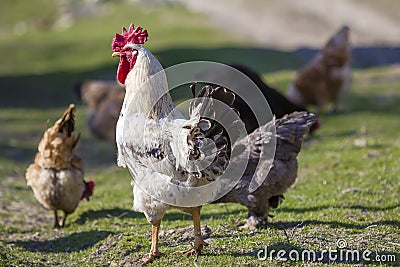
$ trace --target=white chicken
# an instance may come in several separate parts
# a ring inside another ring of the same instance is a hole
[[[200,213],[201,205],[196,205],[192,203],[196,197],[183,189],[205,185],[213,181],[224,172],[228,164],[231,153],[231,142],[228,130],[222,127],[216,120],[204,118],[199,114],[215,109],[216,102],[201,100],[214,98],[228,106],[234,101],[234,94],[221,87],[215,87],[205,86],[200,94],[200,100],[192,103],[190,110],[191,115],[188,121],[177,111],[169,94],[166,76],[161,65],[151,52],[141,45],[147,40],[147,31],[139,27],[135,28],[132,23],[128,31],[124,27],[121,34],[117,33],[112,43],[113,57],[120,57],[117,75],[119,82],[126,85],[126,92],[116,130],[116,140],[118,151],[117,162],[119,166],[128,167],[132,173],[133,177],[134,210],[144,213],[147,219],[152,225],[152,244],[149,256],[144,259],[144,264],[151,262],[154,258],[162,256],[158,249],[158,233],[161,220],[168,209],[177,208],[193,215],[195,241],[193,249],[182,252],[201,254],[204,243],[201,235],[200,224]],[[225,116],[225,123],[235,130],[239,117],[232,111],[236,116]],[[206,163],[205,168],[199,165]],[[212,149],[206,149],[210,144]]]
[[[116,140],[118,151],[117,164],[122,167],[128,167],[133,177],[134,210],[144,213],[148,221],[152,226],[152,242],[150,252],[142,263],[146,264],[163,255],[158,249],[158,234],[162,218],[168,209],[177,208],[192,215],[194,226],[194,248],[182,252],[200,254],[205,244],[202,238],[200,224],[200,215],[201,205],[216,200],[235,186],[245,171],[248,158],[242,154],[251,154],[251,145],[242,144],[238,146],[233,145],[239,136],[247,133],[239,117],[231,107],[235,99],[235,94],[222,87],[205,85],[196,99],[191,102],[189,109],[190,118],[186,119],[177,111],[170,95],[166,74],[158,60],[142,45],[147,39],[148,33],[140,27],[135,28],[132,23],[128,30],[122,28],[122,34],[117,33],[112,43],[113,56],[120,58],[117,73],[117,77],[120,83],[125,85],[126,92],[116,130]],[[259,145],[271,143],[271,133],[261,129],[256,141]],[[230,162],[231,158],[244,159],[235,161],[234,167]],[[271,165],[273,161],[273,152],[269,157]],[[264,165],[263,175],[269,167]],[[265,127],[269,130],[275,127]],[[258,161],[263,161],[262,156]]]

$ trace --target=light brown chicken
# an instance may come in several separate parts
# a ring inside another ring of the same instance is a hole
[[[80,137],[80,133],[75,139],[75,123],[74,119],[75,113],[75,107],[72,103],[61,118],[55,122],[54,126],[46,130],[38,146],[38,152],[35,157],[34,162],[30,164],[26,172],[27,185],[31,187],[37,200],[46,208],[54,211],[55,220],[54,227],[64,227],[67,215],[74,212],[81,199],[85,198],[88,200],[93,193],[94,183],[92,180],[86,183],[83,179],[84,174],[83,169],[83,160],[75,152],[76,146]],[[64,216],[60,225],[57,210],[63,210]]]
[[[97,138],[114,143],[115,139],[116,124],[118,119],[125,93],[124,89],[117,81],[99,80],[86,80],[76,84],[74,88],[74,92],[88,108],[88,115],[87,122],[91,132]]]
[[[345,25],[333,36],[329,40],[321,51],[303,68],[299,72],[293,83],[290,87],[288,93],[288,97],[293,103],[304,106],[314,105],[320,110],[329,103],[333,103],[333,111],[337,110],[340,99],[349,89],[351,85],[351,71],[350,67],[351,47],[349,40],[349,28]]]

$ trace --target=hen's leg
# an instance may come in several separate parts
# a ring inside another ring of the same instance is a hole
[[[65,222],[68,214],[65,212],[64,211],[64,216],[62,221],[60,227],[64,227],[65,226]]]
[[[153,261],[156,258],[158,258],[164,255],[164,254],[158,251],[158,236],[161,220],[152,225],[152,240],[151,249],[149,255],[145,258],[143,259],[143,263],[144,265],[149,263]]]
[[[238,228],[241,230],[254,230],[264,225],[268,222],[268,210],[269,210],[268,208],[264,216],[257,216],[254,212],[250,211],[249,210],[248,215],[246,219],[246,223]]]
[[[54,210],[54,216],[55,220],[54,224],[54,228],[59,228],[60,227],[58,217],[57,210]]]
[[[188,250],[180,251],[175,252],[177,253],[181,253],[189,255],[196,253],[197,255],[201,255],[202,250],[205,244],[206,246],[207,244],[202,238],[200,222],[200,213],[201,207],[197,207],[192,209],[191,213],[193,218],[194,228],[194,239],[195,237],[193,248]]]

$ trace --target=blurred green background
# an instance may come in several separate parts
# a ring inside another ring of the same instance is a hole
[[[119,266],[135,264],[150,248],[149,225],[142,214],[131,211],[132,196],[128,171],[115,166],[114,145],[92,138],[86,123],[86,109],[74,96],[71,89],[76,82],[85,79],[114,79],[118,62],[111,55],[111,39],[132,21],[150,31],[147,46],[160,60],[165,67],[191,60],[206,60],[247,65],[259,72],[268,83],[284,93],[299,68],[316,53],[330,35],[344,24],[350,25],[353,44],[353,87],[341,105],[341,111],[336,116],[323,111],[320,115],[322,125],[316,136],[307,139],[299,158],[299,177],[294,187],[290,189],[281,208],[275,211],[268,229],[238,232],[236,224],[246,217],[246,209],[230,204],[205,206],[202,215],[202,224],[211,227],[210,244],[198,263],[205,266],[255,266],[260,264],[254,254],[265,245],[275,248],[320,249],[334,246],[337,238],[344,237],[351,248],[395,255],[399,262],[400,224],[400,178],[400,122],[400,39],[399,2],[394,0],[372,1],[238,1],[151,1],[39,0],[35,1],[1,0],[0,6],[0,266]],[[35,154],[47,120],[53,123],[63,112],[69,103],[77,103],[77,129],[83,133],[78,150],[85,160],[86,176],[95,179],[97,186],[92,201],[81,203],[76,212],[68,218],[66,229],[52,230],[52,214],[41,207],[26,184],[24,173]],[[163,222],[164,233],[161,238],[161,250],[169,253],[189,246],[189,238],[183,238],[191,224],[191,217],[172,211]],[[194,259],[170,255],[152,265],[192,265]],[[180,101],[186,94],[175,90],[174,100]],[[274,266],[283,266],[281,261],[267,262]],[[302,266],[306,262],[289,263]]]

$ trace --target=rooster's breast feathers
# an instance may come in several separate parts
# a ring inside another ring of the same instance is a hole
[[[221,87],[205,86],[199,94],[200,98],[193,100],[190,106],[190,120],[182,117],[170,116],[156,120],[148,117],[143,114],[132,114],[125,118],[121,128],[123,133],[122,141],[119,145],[120,165],[127,165],[136,179],[142,179],[144,174],[155,173],[168,176],[172,182],[190,183],[189,185],[197,185],[209,182],[214,180],[223,173],[230,159],[231,145],[238,136],[237,131],[239,120],[239,116],[224,116],[224,126],[229,125],[229,129],[225,128],[218,122],[219,118],[203,115],[209,110],[216,110],[217,103],[223,102],[227,105],[231,105],[234,99],[233,94]],[[188,182],[194,175],[197,179],[195,184]]]

